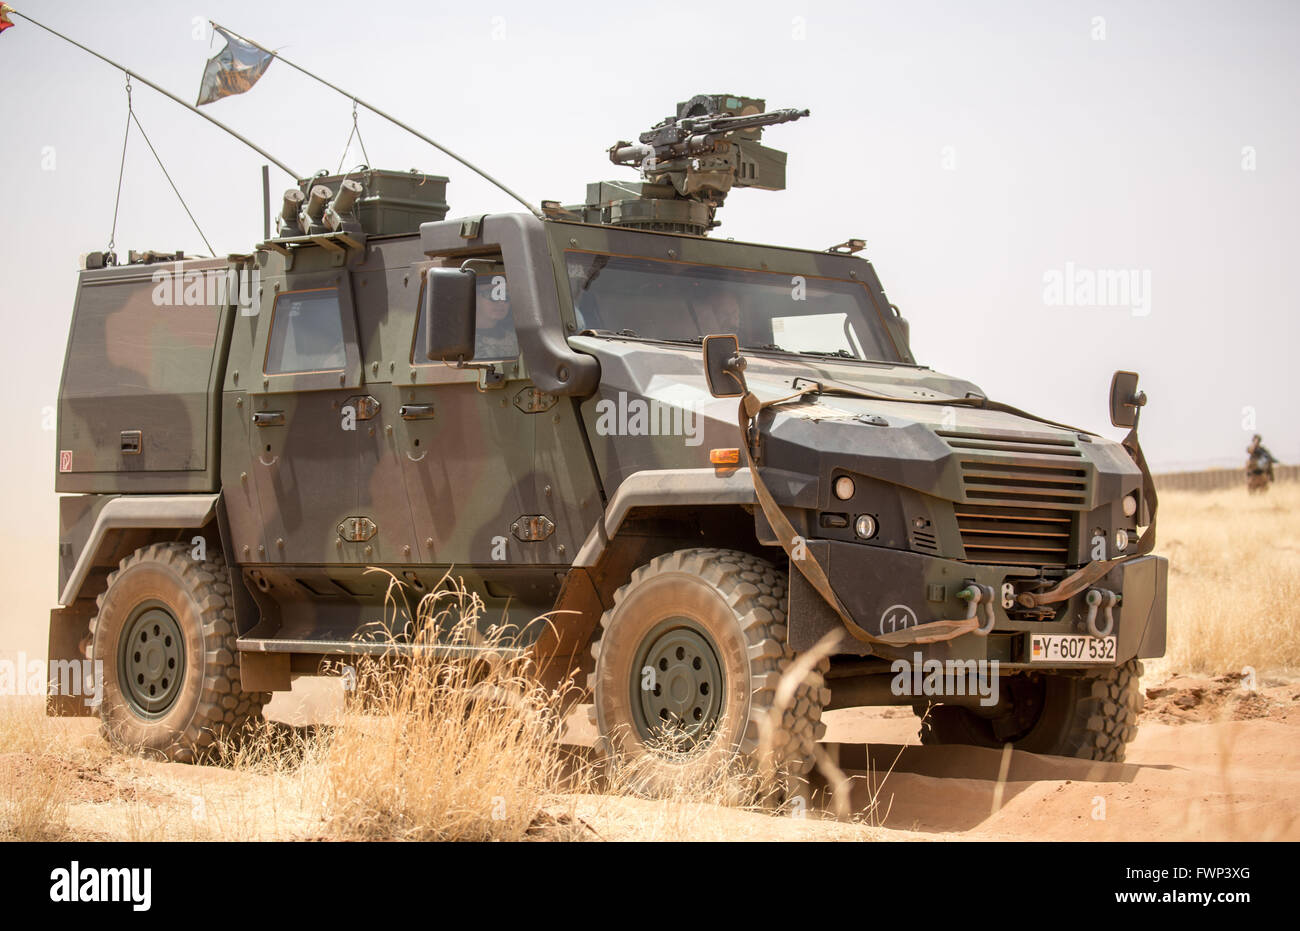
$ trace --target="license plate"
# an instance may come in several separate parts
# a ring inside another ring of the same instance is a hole
[[[1116,636],[1096,637],[1081,635],[1036,635],[1031,635],[1030,661],[1034,663],[1114,663],[1116,656]]]

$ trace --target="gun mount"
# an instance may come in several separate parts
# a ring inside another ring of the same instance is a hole
[[[643,180],[629,183],[609,181],[590,184],[581,213],[585,222],[700,235],[719,225],[715,214],[733,187],[752,187],[768,190],[785,190],[786,153],[759,143],[763,128],[809,116],[810,110],[788,109],[765,111],[765,100],[724,94],[697,96],[678,104],[676,116],[669,116],[638,137],[638,143],[619,141],[607,151],[613,164],[638,168]]]

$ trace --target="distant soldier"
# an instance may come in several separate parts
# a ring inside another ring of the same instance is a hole
[[[1274,480],[1273,464],[1278,461],[1262,444],[1260,435],[1255,434],[1247,448],[1248,458],[1246,467],[1248,491],[1252,493],[1266,491],[1268,487]]]

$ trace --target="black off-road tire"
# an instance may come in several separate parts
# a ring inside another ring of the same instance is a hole
[[[958,744],[997,748],[1009,742],[1016,750],[1109,762],[1123,762],[1127,746],[1136,736],[1143,699],[1140,683],[1143,667],[1139,660],[1132,659],[1120,665],[1079,675],[1045,674],[1026,677],[1022,683],[1005,682],[1019,687],[1019,695],[1013,693],[1014,709],[1000,718],[985,718],[968,709],[949,705],[934,705],[920,727],[920,740],[925,745]]]
[[[796,659],[786,643],[786,574],[767,561],[737,550],[681,549],[658,557],[636,570],[614,596],[614,607],[603,614],[592,650],[596,666],[587,680],[593,695],[601,748],[616,759],[631,762],[645,791],[668,787],[689,771],[714,772],[734,759],[755,767],[765,722],[771,721],[771,764],[785,775],[800,775],[812,769],[814,746],[826,731],[820,715],[831,695],[823,680],[830,663],[824,657],[798,688],[777,722],[771,714],[781,676]],[[651,745],[637,728],[633,706],[642,671],[633,666],[657,630],[672,633],[679,620],[693,625],[710,638],[726,681],[721,691],[726,697],[715,732],[689,753],[671,753]]]
[[[211,758],[218,742],[237,740],[246,723],[258,720],[269,693],[243,691],[241,687],[231,586],[225,560],[219,553],[200,560],[194,558],[189,544],[159,543],[143,547],[125,558],[109,577],[106,590],[97,597],[98,612],[91,622],[87,657],[102,664],[101,734],[113,744],[128,751],[155,754],[176,762],[201,762]],[[139,614],[146,609],[170,614],[183,642],[183,674],[171,704],[152,715],[142,712],[122,683],[118,668],[126,669],[120,638],[128,625],[138,625]]]

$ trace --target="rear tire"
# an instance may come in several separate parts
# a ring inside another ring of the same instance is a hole
[[[177,762],[198,762],[210,757],[216,744],[236,738],[246,723],[258,720],[269,694],[242,691],[230,581],[224,558],[219,554],[197,561],[186,543],[159,543],[141,548],[123,560],[108,579],[108,588],[98,597],[98,613],[91,622],[89,655],[102,675],[101,732],[112,744],[131,752],[151,752]]]
[[[1135,738],[1143,699],[1140,683],[1143,668],[1140,660],[1132,659],[1119,666],[1077,675],[1050,674],[1013,677],[1004,681],[1004,688],[1012,688],[1010,712],[994,718],[983,717],[966,708],[949,705],[932,706],[921,725],[920,738],[924,745],[958,744],[997,748],[1009,743],[1016,749],[1028,752],[1114,762],[1124,761],[1127,744]]]
[[[736,759],[752,769],[765,761],[757,760],[765,724],[772,728],[767,743],[776,772],[802,774],[812,767],[815,742],[826,732],[820,714],[830,695],[822,677],[830,666],[825,658],[800,686],[778,719],[772,712],[778,683],[795,658],[786,644],[786,574],[766,561],[743,552],[720,549],[687,549],[665,554],[638,568],[614,596],[614,607],[604,613],[593,651],[596,667],[589,678],[602,748],[634,772],[636,788],[652,793],[681,784],[680,779],[715,775]]]

